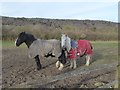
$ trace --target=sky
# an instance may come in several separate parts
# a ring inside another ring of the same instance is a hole
[[[1,2],[0,5],[0,16],[18,17],[35,18],[43,18],[60,19],[74,19],[83,20],[87,19],[94,20],[105,20],[114,22],[118,22],[118,2],[88,2],[84,0],[84,2]]]

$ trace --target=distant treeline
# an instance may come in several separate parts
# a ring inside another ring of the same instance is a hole
[[[25,31],[34,35],[38,38],[45,39],[60,39],[61,34],[64,33],[68,35],[72,38],[77,40],[78,39],[96,40],[117,40],[118,36],[118,24],[113,22],[106,21],[94,20],[79,20],[57,19],[53,19],[35,18],[20,18],[6,17],[2,17],[2,39],[5,40],[15,40],[20,32]]]

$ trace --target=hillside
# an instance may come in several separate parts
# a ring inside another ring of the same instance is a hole
[[[61,33],[65,33],[69,35],[71,37],[75,39],[81,39],[98,40],[117,40],[118,28],[118,27],[117,23],[107,21],[93,20],[77,20],[59,19],[54,19],[36,18],[22,18],[6,17],[2,17],[2,30],[3,40],[9,39],[10,40],[14,40],[20,32],[25,31],[33,34],[37,37],[44,39],[48,39],[53,38],[60,39],[60,37]]]

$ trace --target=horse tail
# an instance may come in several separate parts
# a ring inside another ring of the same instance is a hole
[[[89,42],[91,49],[93,49],[93,47],[91,43]]]
[[[91,49],[93,49],[93,46],[91,44]]]

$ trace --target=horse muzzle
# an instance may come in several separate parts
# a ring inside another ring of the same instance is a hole
[[[17,38],[15,41],[15,46],[19,47],[17,46],[21,45],[19,44]]]
[[[19,47],[18,46],[20,45],[16,43],[15,46]]]

